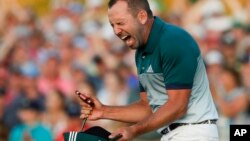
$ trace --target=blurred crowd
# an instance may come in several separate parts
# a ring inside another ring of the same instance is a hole
[[[109,105],[123,105],[134,102],[139,96],[138,83],[134,59],[134,51],[127,48],[114,34],[107,18],[107,0],[87,0],[83,1],[69,0],[51,0],[49,13],[38,16],[34,9],[20,6],[17,0],[11,0],[12,6],[6,6],[7,1],[1,0],[0,5],[1,9],[0,16],[0,141],[63,141],[62,133],[69,131],[79,131],[81,127],[79,98],[74,94],[76,90],[97,96],[102,103]],[[154,13],[168,22],[185,28],[195,39],[198,43],[204,58],[211,87],[212,94],[220,116],[218,124],[221,141],[229,141],[229,124],[250,124],[250,0],[167,0],[161,1],[149,0]],[[97,125],[112,131],[127,124],[106,120],[87,122],[85,129]],[[159,140],[159,135],[153,132],[138,138],[138,140]]]

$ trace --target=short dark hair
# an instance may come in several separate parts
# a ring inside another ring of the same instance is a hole
[[[148,0],[110,0],[108,4],[109,9],[110,8],[114,5],[119,1],[124,1],[128,3],[128,8],[131,9],[132,13],[135,15],[142,9],[146,11],[148,15],[148,17],[152,18],[153,16],[153,14],[150,8],[150,6],[148,2]]]

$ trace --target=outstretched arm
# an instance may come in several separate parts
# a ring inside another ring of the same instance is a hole
[[[148,103],[147,96],[145,92],[141,93],[140,94],[140,100],[132,104],[125,106],[110,106],[104,105],[95,97],[93,97],[82,94],[81,95],[82,98],[89,98],[93,100],[95,106],[93,107],[90,106],[82,101],[81,104],[82,105],[81,118],[89,117],[88,118],[89,120],[108,119],[124,122],[132,123],[136,123],[140,121],[141,121],[147,117],[149,117],[152,113],[151,109]]]

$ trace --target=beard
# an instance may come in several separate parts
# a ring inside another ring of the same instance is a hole
[[[143,33],[141,28],[139,28],[137,33],[136,36],[131,37],[132,39],[131,40],[133,41],[133,45],[132,43],[130,47],[128,44],[127,45],[125,41],[125,43],[129,48],[133,50],[135,50],[139,48],[144,45],[143,40],[143,35],[142,37]]]

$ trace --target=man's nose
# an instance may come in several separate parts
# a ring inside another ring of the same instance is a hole
[[[116,35],[120,35],[122,32],[122,30],[120,28],[114,27],[114,32]]]

